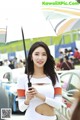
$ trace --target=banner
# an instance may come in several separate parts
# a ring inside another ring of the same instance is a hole
[[[6,41],[7,28],[0,28],[0,43],[5,43]]]

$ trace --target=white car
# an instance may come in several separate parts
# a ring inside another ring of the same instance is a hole
[[[65,104],[65,108],[63,105],[60,110],[57,111],[58,116],[58,120],[70,120],[71,116],[70,111],[71,113],[71,107],[74,100],[75,99],[73,95],[74,95],[75,92],[80,90],[80,70],[70,70],[62,72],[59,76],[60,76],[60,79],[62,87],[62,93],[63,103]]]

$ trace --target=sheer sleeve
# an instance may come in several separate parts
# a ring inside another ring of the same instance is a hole
[[[54,96],[55,97],[51,98],[46,97],[45,103],[51,106],[57,108],[55,109],[59,109],[62,105],[64,105],[62,101],[62,90],[61,86],[60,81],[56,81],[56,83],[53,89],[54,89]]]
[[[23,112],[28,108],[28,105],[25,105],[24,102],[26,97],[25,94],[26,91],[25,86],[27,79],[26,81],[25,76],[21,76],[21,79],[20,76],[17,82],[17,88],[18,100],[17,98],[18,102],[19,109],[22,113]]]

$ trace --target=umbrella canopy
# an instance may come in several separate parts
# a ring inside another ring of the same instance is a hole
[[[34,38],[39,37],[56,35],[49,23],[45,18],[43,14],[42,13],[40,5],[40,2],[36,1],[32,1],[32,0],[27,1],[27,5],[25,1],[26,0],[22,1],[24,0],[19,1],[17,0],[18,1],[13,0],[12,2],[8,0],[5,4],[7,5],[5,6],[4,7],[4,3],[3,1],[3,5],[0,9],[0,13],[1,15],[3,11],[3,16],[0,15],[0,19],[4,18],[3,19],[5,20],[0,21],[0,27],[6,27],[7,25],[7,41],[5,42],[15,41],[13,40],[18,40],[22,39],[21,30],[21,26],[22,26],[24,30],[24,34],[26,39],[29,38]],[[8,6],[8,2],[9,4],[11,6]]]
[[[54,29],[54,30],[56,34],[57,35],[64,34],[62,33],[68,32],[72,30],[80,29],[80,4],[79,4],[74,0],[70,1],[64,1],[63,0],[62,5],[59,5],[47,6],[44,4],[51,4],[48,2],[43,2],[43,5],[42,10],[45,17],[48,22],[49,20],[49,22]],[[52,4],[54,4],[57,2],[52,2]],[[58,0],[57,3],[58,5]]]
[[[1,36],[0,41],[1,42],[10,42],[18,40],[22,40],[21,26],[22,28],[23,26],[24,34],[25,39],[29,39],[47,36],[56,36],[62,34],[71,30],[80,29],[80,5],[44,5],[43,2],[45,1],[41,0],[37,0],[34,1],[30,0],[11,0],[13,1],[7,0],[8,1],[2,0],[0,6],[0,38]],[[71,2],[76,2],[76,0],[72,0]],[[51,2],[53,2],[52,0],[48,1]],[[47,3],[48,0],[46,0]],[[67,1],[67,0],[64,1],[68,2]],[[68,0],[69,3],[70,0]],[[79,33],[80,35],[80,30]],[[7,37],[6,35],[7,32]],[[26,3],[27,1],[27,5]],[[6,41],[5,40],[6,38]],[[55,2],[55,0],[54,1]]]
[[[78,24],[80,29],[80,23],[78,20],[70,20],[75,18],[78,19],[80,18],[80,5],[67,5],[58,6],[60,5],[48,6],[43,4],[44,1],[42,0],[34,0],[36,1],[28,0],[11,0],[13,1],[7,0],[2,0],[0,6],[0,28],[5,28],[7,27],[7,42],[13,41],[20,40],[22,39],[21,30],[21,26],[23,27],[24,31],[25,38],[27,39],[46,36],[55,36],[61,34],[70,30],[70,29],[74,29],[79,27],[77,27],[76,26],[78,26]],[[65,29],[67,24],[71,27],[66,27],[68,28],[66,29]],[[74,23],[75,24],[76,24],[75,27],[72,27]],[[76,2],[76,0],[72,0],[72,2]],[[63,28],[64,30],[64,31],[62,30]],[[46,1],[47,3],[47,0]],[[51,1],[52,3],[52,0]],[[60,32],[61,31],[63,32]]]

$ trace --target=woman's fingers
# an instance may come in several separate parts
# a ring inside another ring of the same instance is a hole
[[[30,88],[28,91],[29,94],[34,95],[38,92],[37,91],[35,88],[31,87]]]

